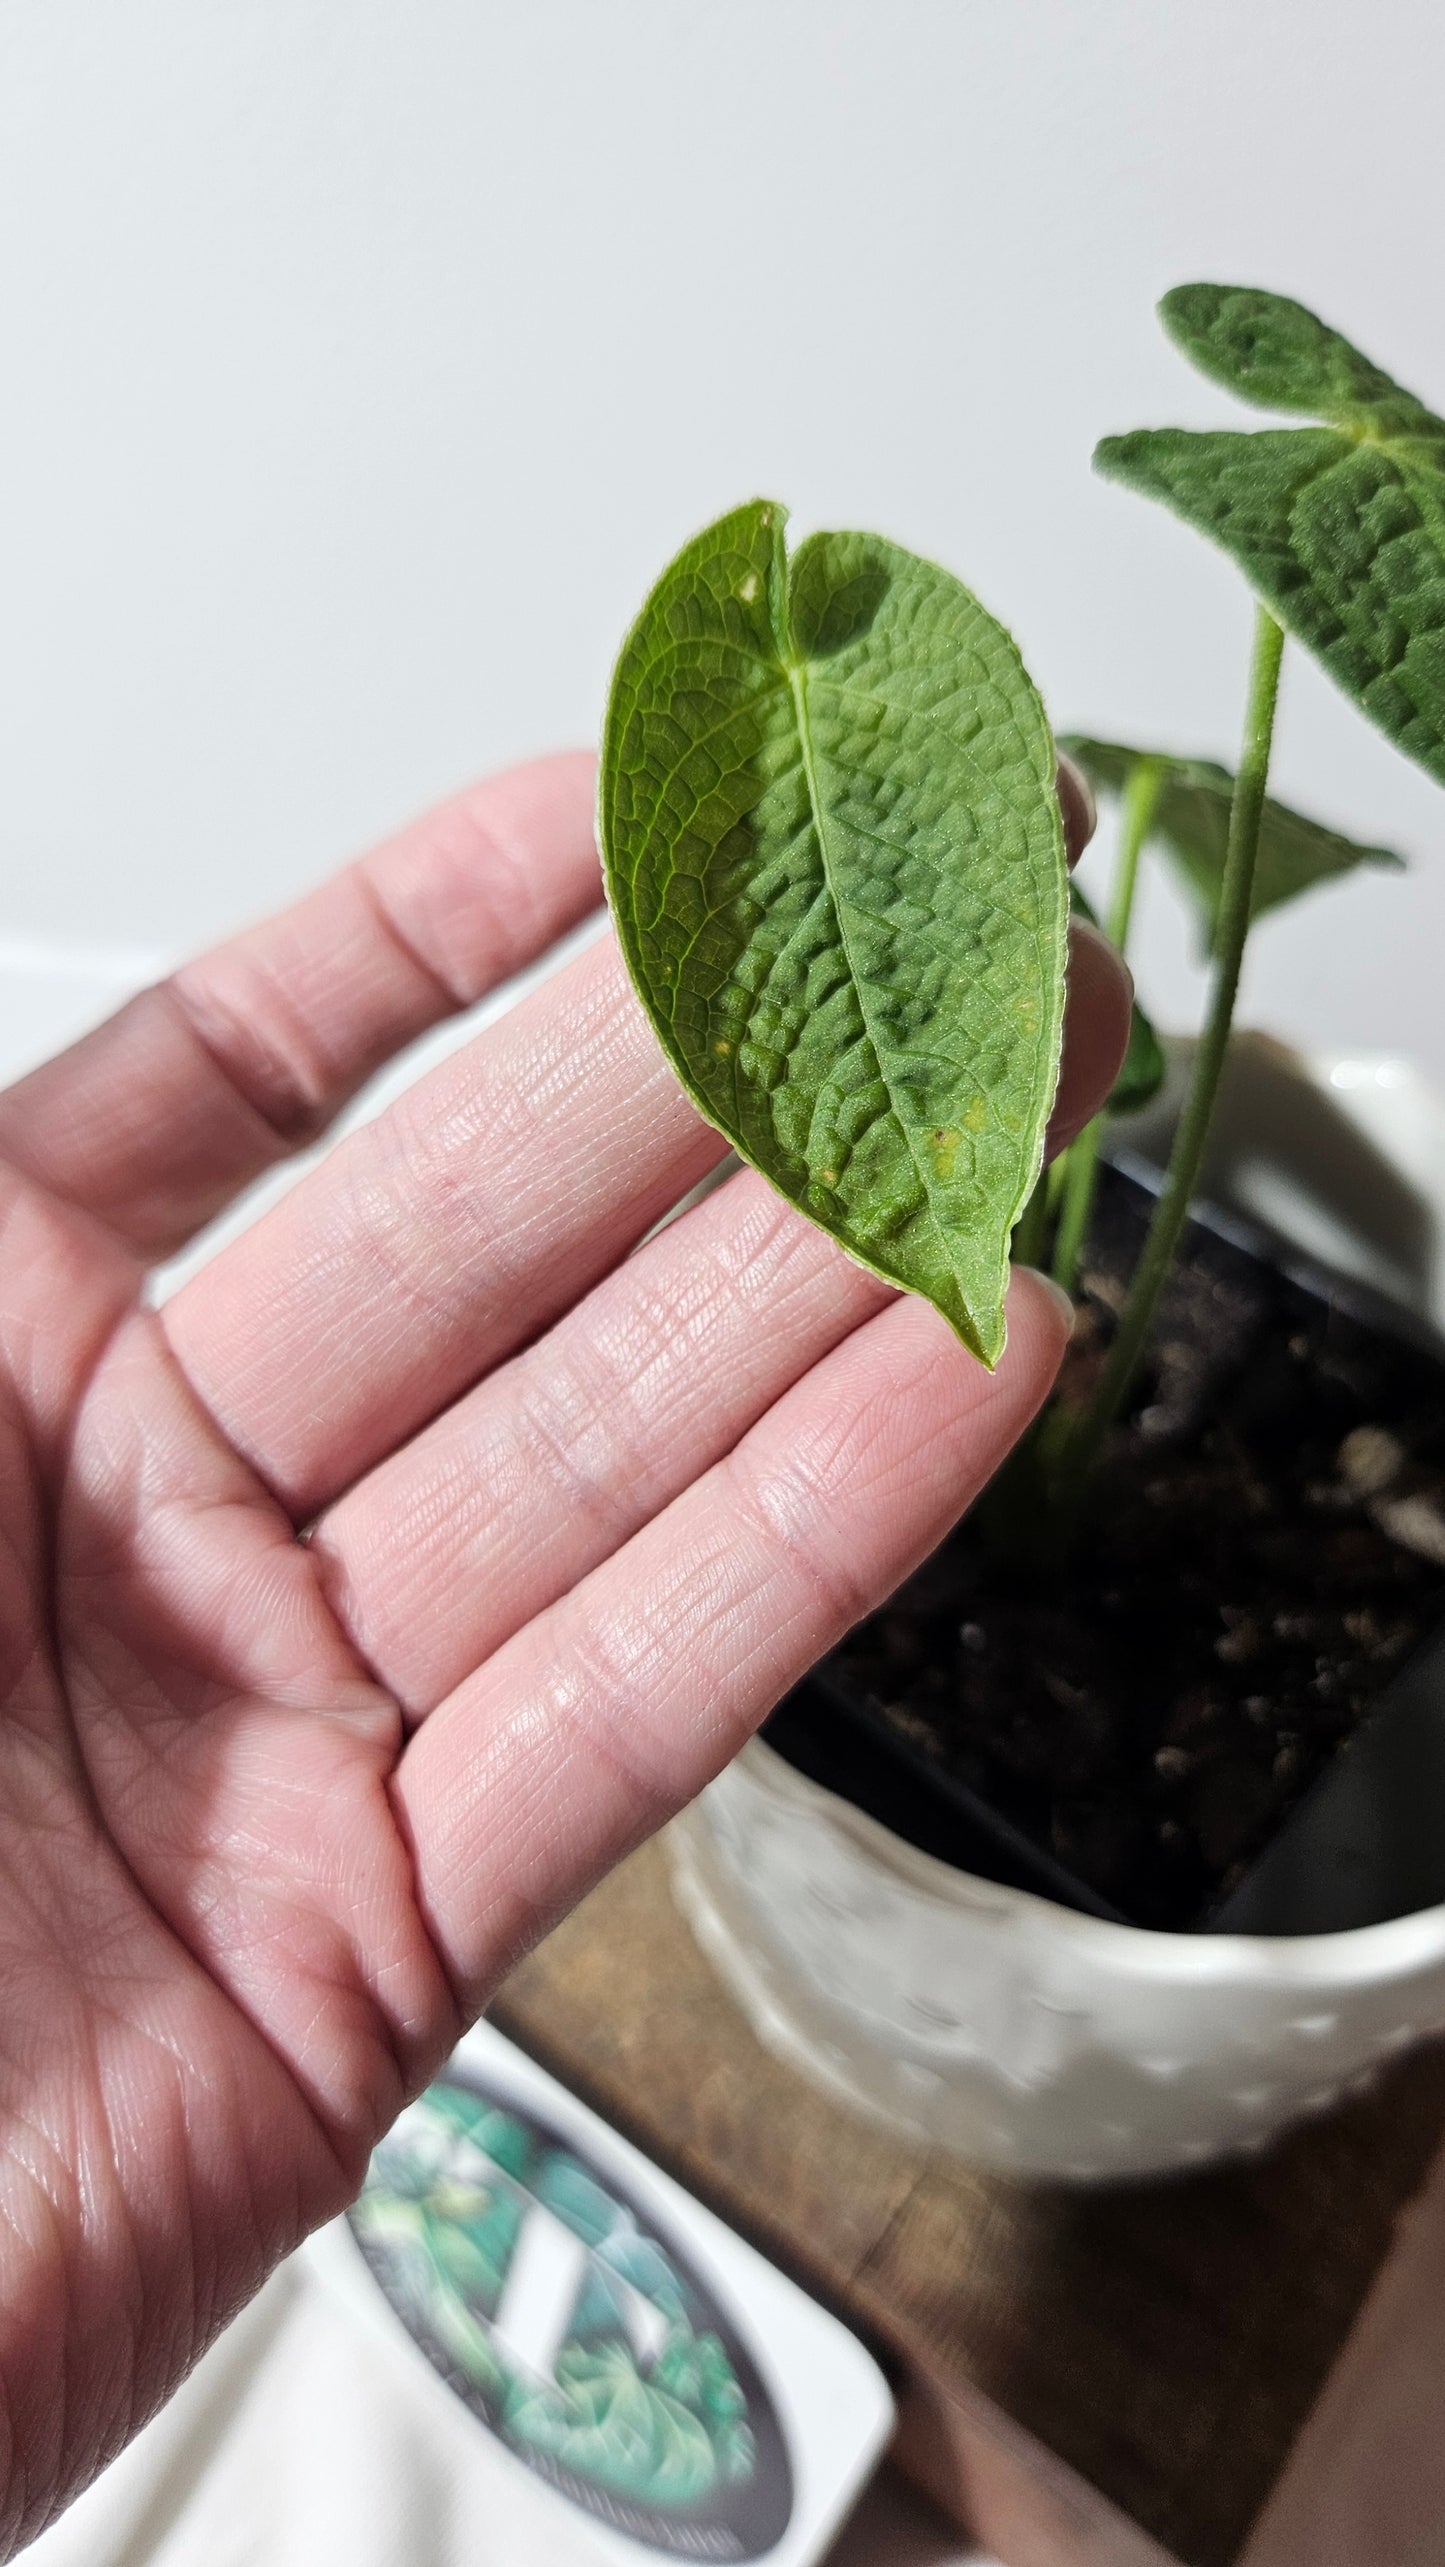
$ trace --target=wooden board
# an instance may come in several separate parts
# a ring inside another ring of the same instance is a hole
[[[1021,2185],[893,2140],[817,2095],[757,2044],[673,1907],[664,1854],[652,1845],[627,1862],[510,1977],[492,2010],[497,2022],[858,2328],[887,2361],[900,2390],[902,2462],[1011,2567],[1234,2566],[1387,2253],[1400,2211],[1422,2184],[1445,2127],[1445,2048],[1416,2053],[1371,2095],[1287,2137],[1271,2155],[1211,2174],[1102,2191]]]

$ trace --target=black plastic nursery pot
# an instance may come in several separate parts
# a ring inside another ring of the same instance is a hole
[[[1078,1548],[1060,1571],[1009,1563],[969,1522],[777,1709],[763,1734],[786,1760],[924,1851],[969,1872],[1117,1922],[1172,1932],[1321,1933],[1372,1924],[1445,1902],[1445,1349],[1434,1334],[1373,1293],[1323,1275],[1230,1216],[1203,1208],[1190,1227],[1140,1390],[1091,1495]],[[1125,1163],[1105,1169],[1083,1277],[1081,1319],[1068,1360],[1077,1396],[1102,1356],[1151,1204],[1151,1171]]]

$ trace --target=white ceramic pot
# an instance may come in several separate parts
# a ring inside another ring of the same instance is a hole
[[[1029,2175],[1092,2180],[1180,2169],[1262,2144],[1289,2119],[1322,2109],[1422,2036],[1445,2029],[1445,1906],[1351,1932],[1296,1938],[1173,1935],[1114,1925],[969,1875],[926,1855],[789,1766],[761,1741],[752,1744],[669,1832],[675,1884],[685,1914],[760,2037],[777,2053],[846,2103],[970,2159]],[[1336,1263],[1393,1283],[1400,1297],[1441,1318],[1436,1236],[1445,1236],[1445,1105],[1402,1063],[1337,1057],[1308,1064],[1264,1046],[1239,1066],[1250,1109],[1236,1114],[1240,1148],[1216,1164],[1215,1184],[1320,1244],[1328,1224]],[[1309,1186],[1311,1146],[1328,1178],[1328,1200]],[[1261,1135],[1286,1134],[1288,1157],[1274,1166]],[[1401,1216],[1383,1244],[1376,1234],[1379,1202]],[[1354,1149],[1357,1183],[1345,1201],[1338,1174]]]

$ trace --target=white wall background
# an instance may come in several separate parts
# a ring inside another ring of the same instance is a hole
[[[1270,283],[1312,302],[1445,405],[1441,128],[1445,11],[1428,0],[800,0],[2,0],[0,68],[0,937],[126,951],[187,946],[303,886],[360,843],[484,765],[595,732],[612,647],[660,562],[699,521],[757,489],[788,499],[802,523],[871,523],[950,562],[1013,624],[1059,721],[1233,754],[1249,613],[1232,568],[1171,519],[1089,477],[1094,437],[1135,423],[1248,421],[1184,367],[1151,317],[1160,290],[1194,275]],[[1407,1046],[1445,1076],[1445,800],[1293,656],[1276,774],[1279,789],[1410,853],[1413,874],[1325,893],[1257,938],[1246,1013],[1301,1038]],[[1167,1019],[1182,1021],[1195,997],[1181,920],[1161,891],[1145,914],[1141,976]]]

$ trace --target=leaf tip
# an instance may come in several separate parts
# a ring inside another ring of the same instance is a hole
[[[1214,283],[1200,282],[1183,283],[1170,289],[1160,299],[1156,307],[1157,315],[1167,334],[1178,343],[1184,343],[1188,336],[1209,325],[1216,318],[1229,289]]]
[[[997,1328],[964,1340],[985,1370],[992,1376],[996,1372],[1006,1346],[1006,1326],[1000,1316]]]
[[[957,1336],[971,1355],[992,1375],[996,1371],[1006,1347],[1007,1329],[1004,1301],[1000,1298],[981,1312],[961,1302],[944,1313]]]
[[[1122,478],[1127,473],[1139,435],[1147,432],[1133,431],[1105,437],[1098,441],[1092,455],[1092,468],[1104,478]]]

